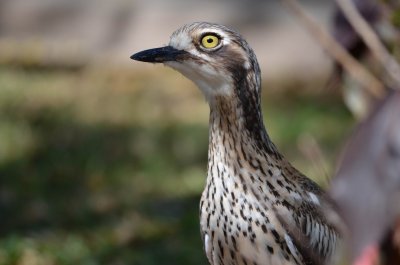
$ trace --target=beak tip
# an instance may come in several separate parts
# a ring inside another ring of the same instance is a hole
[[[146,50],[134,54],[130,56],[130,59],[137,61],[153,63],[157,62],[156,58],[152,53],[148,53],[148,50]]]
[[[134,54],[130,56],[130,59],[138,61],[146,62],[151,63],[163,63],[169,61],[175,61],[179,58],[180,58],[188,52],[182,50],[178,50],[170,46],[166,46],[164,47],[151,49],[142,51]]]
[[[136,53],[132,55],[131,54],[130,59],[135,60],[139,60],[139,56],[138,58],[137,53]]]

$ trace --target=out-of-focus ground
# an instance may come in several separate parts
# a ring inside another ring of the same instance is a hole
[[[4,0],[0,2],[0,264],[36,265],[43,264],[206,264],[199,235],[198,204],[205,179],[208,138],[208,107],[201,94],[192,83],[170,69],[129,61],[132,52],[165,44],[171,32],[184,23],[197,20],[216,21],[238,29],[249,41],[258,55],[264,75],[263,108],[267,129],[280,150],[302,171],[323,185],[327,183],[326,177],[332,174],[335,162],[343,140],[351,129],[353,120],[343,104],[339,92],[323,90],[329,68],[329,60],[277,1],[138,1],[88,1]],[[326,176],[299,150],[310,135],[316,139],[324,155]],[[331,5],[322,1],[303,2],[323,24],[328,24]]]

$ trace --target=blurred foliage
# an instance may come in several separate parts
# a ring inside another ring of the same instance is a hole
[[[398,10],[393,11],[392,15],[391,20],[392,23],[395,27],[400,28],[400,9]]]
[[[208,110],[203,98],[190,82],[169,70],[158,69],[150,74],[122,69],[84,69],[12,68],[2,66],[0,72],[0,264],[19,264],[23,265],[52,264],[60,265],[75,264],[206,264],[198,228],[198,202],[205,181],[208,138]],[[264,118],[271,136],[285,155],[303,171],[318,181],[322,181],[314,167],[296,148],[300,136],[306,133],[316,138],[329,162],[328,174],[332,173],[333,165],[344,138],[351,128],[352,119],[341,103],[340,97],[324,93],[304,94],[301,84],[293,83],[289,89],[271,95],[264,89]]]

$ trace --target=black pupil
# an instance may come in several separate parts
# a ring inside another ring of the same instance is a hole
[[[213,39],[212,38],[208,38],[207,41],[207,43],[212,43],[213,41]]]

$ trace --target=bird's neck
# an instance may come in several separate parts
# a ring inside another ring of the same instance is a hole
[[[250,91],[245,88],[241,91],[237,88],[237,94],[230,96],[223,96],[216,98],[210,106],[210,122],[209,135],[210,147],[209,154],[210,158],[221,155],[229,150],[234,152],[238,150],[248,159],[253,159],[253,156],[268,156],[275,159],[280,159],[281,156],[272,142],[269,137],[263,123],[260,100],[257,94],[252,95]]]

